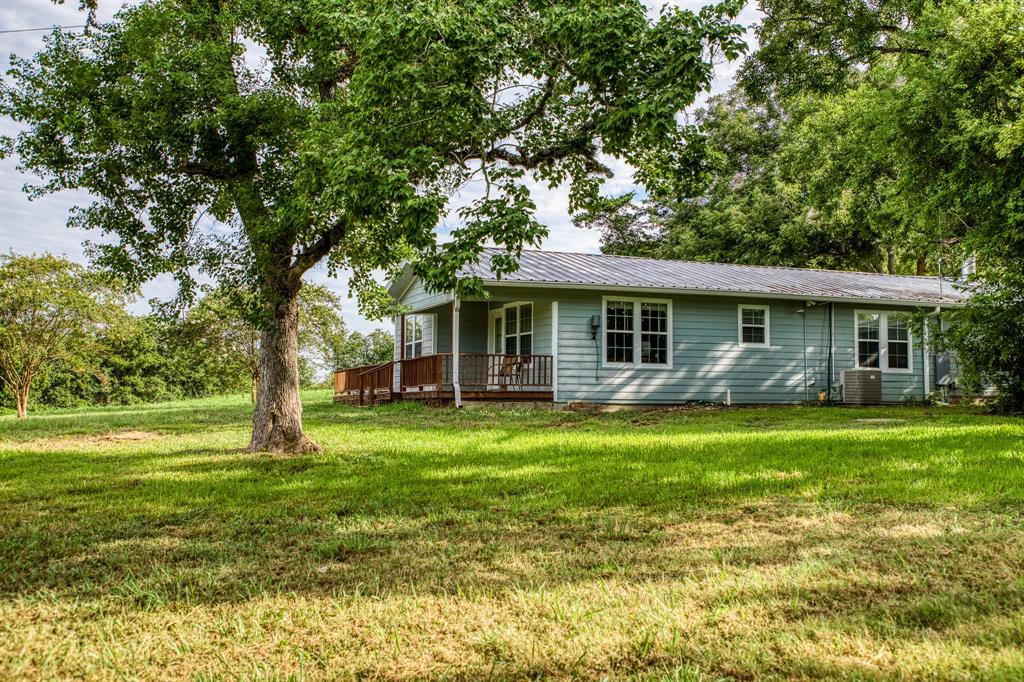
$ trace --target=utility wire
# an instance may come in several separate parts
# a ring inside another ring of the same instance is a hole
[[[17,29],[0,30],[0,34],[21,33],[25,32],[50,31],[60,29],[64,29],[85,28],[85,25],[64,25],[60,26],[56,25],[55,26]]]

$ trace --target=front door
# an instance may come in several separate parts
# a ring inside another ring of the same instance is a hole
[[[504,309],[491,310],[490,316],[489,333],[489,345],[488,352],[492,354],[500,354],[504,352],[505,339],[504,330]]]

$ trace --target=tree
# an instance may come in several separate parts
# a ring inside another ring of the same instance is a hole
[[[355,331],[349,332],[333,350],[331,369],[344,369],[381,364],[393,361],[394,355],[394,336],[383,329],[377,329],[365,335]]]
[[[12,254],[0,256],[0,376],[14,395],[17,417],[27,417],[32,384],[40,372],[60,362],[71,364],[81,361],[101,330],[117,323],[123,318],[127,298],[125,290],[71,262],[51,255],[23,256]]]
[[[223,362],[232,364],[248,374],[251,398],[255,404],[261,379],[261,348],[263,333],[245,312],[253,297],[240,290],[227,290],[222,288],[210,291],[188,313],[185,320],[186,332],[195,346],[202,347],[207,355],[219,356]],[[333,358],[333,350],[346,334],[338,297],[323,286],[307,284],[301,290],[298,303],[297,352],[314,358],[316,367],[330,366],[331,362],[322,358]]]
[[[987,383],[999,388],[997,407],[1006,412],[1024,413],[1024,279],[1020,274],[1004,273],[999,278],[989,277],[979,282],[969,305],[953,314],[952,323],[937,338],[939,346],[954,351],[959,361],[959,380],[967,390],[978,391]]]
[[[899,55],[928,55],[928,47],[921,43],[942,35],[931,27],[919,25],[920,15],[936,4],[931,0],[758,0],[759,7],[764,17],[755,30],[759,48],[741,65],[740,78],[748,92],[758,99],[784,99],[809,93],[826,94],[844,92],[860,71]]]
[[[610,200],[598,210],[575,217],[578,225],[602,230],[602,249],[608,253],[736,263],[869,270],[906,271],[906,259],[891,250],[893,225],[878,207],[873,194],[881,183],[870,168],[852,168],[865,161],[852,145],[838,146],[836,140],[852,141],[839,116],[818,114],[822,101],[809,98],[791,107],[796,116],[777,102],[751,102],[738,87],[714,98],[694,116],[705,150],[697,182],[692,183],[686,195],[657,195],[638,205],[631,195]],[[853,191],[831,192],[840,183],[846,183]]]
[[[810,182],[815,201],[827,206],[855,205],[891,227],[890,241],[920,255],[931,252],[955,269],[957,260],[976,253],[978,263],[977,292],[965,309],[946,316],[959,331],[947,334],[945,344],[956,351],[967,371],[1000,387],[1006,405],[1020,405],[1019,369],[1022,363],[1019,328],[1010,320],[1024,296],[1024,70],[1024,6],[1017,0],[857,2],[865,16],[857,20],[832,1],[764,0],[773,9],[759,31],[762,52],[743,68],[751,93],[787,92],[793,101],[803,97],[815,102],[800,124],[809,143],[798,164],[819,176]],[[793,53],[792,69],[784,69],[779,57],[785,44]],[[835,66],[836,78],[822,78],[824,61]],[[823,156],[840,159],[840,163],[821,164]]]
[[[713,58],[738,56],[744,47],[733,19],[744,3],[732,0],[694,12],[670,8],[651,18],[640,0],[482,0],[451,2],[255,0],[148,0],[120,11],[114,21],[79,35],[56,30],[35,59],[15,59],[0,98],[0,112],[28,126],[13,144],[24,168],[47,179],[34,193],[82,188],[97,196],[96,204],[75,213],[70,224],[114,234],[117,243],[94,246],[98,263],[138,283],[164,271],[176,274],[186,297],[193,289],[196,269],[228,287],[240,286],[255,293],[251,314],[261,330],[260,378],[250,450],[317,451],[302,429],[298,382],[298,297],[304,273],[325,259],[331,273],[350,268],[350,284],[368,314],[380,314],[390,300],[371,275],[377,269],[392,275],[410,258],[431,286],[477,294],[483,289],[479,279],[457,280],[458,267],[477,257],[488,239],[505,248],[505,255],[492,261],[498,276],[513,270],[522,247],[543,237],[525,181],[527,174],[553,185],[568,182],[574,211],[596,198],[598,185],[608,173],[601,154],[617,155],[642,168],[646,159],[677,154],[690,132],[676,117],[711,80]],[[436,247],[434,229],[460,190],[473,180],[482,183],[482,195],[459,211],[460,225],[443,248]],[[205,215],[235,228],[232,232],[206,229]]]

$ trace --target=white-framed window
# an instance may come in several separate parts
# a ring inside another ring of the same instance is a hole
[[[912,369],[912,342],[908,317],[905,313],[874,311],[855,311],[856,361],[856,368],[881,369],[896,372],[910,373]]]
[[[420,314],[412,314],[405,317],[404,351],[403,358],[414,358],[433,353],[432,340],[433,342],[434,315]]]
[[[656,299],[638,299],[622,297],[604,297],[602,301],[603,315],[603,364],[607,366],[628,365],[647,367],[672,367],[672,306],[670,300]]]
[[[738,342],[740,346],[770,347],[770,307],[766,305],[740,304],[738,308]]]
[[[493,353],[503,353],[509,355],[533,355],[533,302],[517,302],[505,305],[500,309],[492,312],[491,335],[490,345]]]

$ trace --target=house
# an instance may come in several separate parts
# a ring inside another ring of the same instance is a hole
[[[338,397],[361,395],[364,401],[383,399],[428,399],[448,401],[513,400],[665,405],[696,401],[739,403],[793,403],[830,398],[842,399],[844,382],[863,374],[881,387],[874,401],[893,403],[925,397],[945,380],[936,371],[945,371],[923,339],[916,338],[908,316],[917,311],[936,316],[945,308],[961,305],[967,296],[954,282],[933,277],[723,264],[547,251],[523,251],[519,270],[498,280],[491,271],[489,259],[500,251],[491,249],[462,274],[481,276],[489,296],[486,300],[459,299],[450,292],[430,292],[408,268],[389,290],[409,312],[396,319],[396,360],[388,365],[338,372],[335,386]]]

